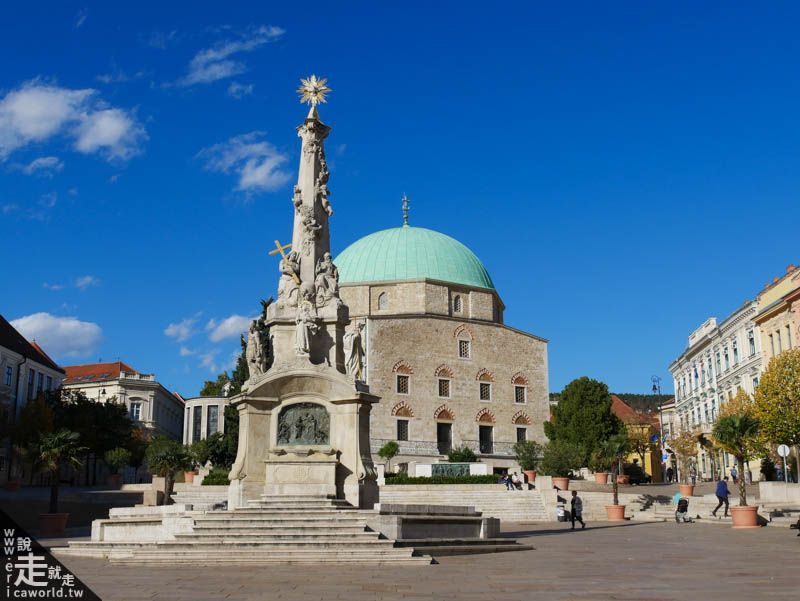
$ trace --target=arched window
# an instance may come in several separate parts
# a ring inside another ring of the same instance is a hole
[[[460,295],[456,295],[453,300],[453,312],[456,313],[461,313],[463,309],[462,308],[462,299]]]
[[[396,393],[405,395],[410,394],[410,377],[413,373],[413,369],[410,364],[403,360],[396,363],[393,367],[393,371],[396,375]]]
[[[527,403],[527,395],[528,379],[521,373],[517,373],[512,378],[512,383],[514,387],[514,397],[515,403],[522,404]]]
[[[385,291],[379,295],[378,300],[378,309],[380,310],[384,310],[388,309],[388,295]]]
[[[451,398],[451,380],[454,375],[453,371],[446,365],[441,365],[435,370],[435,375],[437,378],[437,390],[439,398]]]
[[[457,340],[458,347],[457,348],[459,358],[464,359],[471,359],[471,345],[473,337],[471,331],[467,326],[462,324],[454,331],[454,336]]]
[[[492,373],[485,369],[481,369],[478,373],[476,377],[479,383],[479,399],[482,401],[492,401],[492,384],[494,381],[494,377]]]

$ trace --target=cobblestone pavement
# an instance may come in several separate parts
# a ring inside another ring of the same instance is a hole
[[[163,600],[321,600],[503,600],[650,600],[797,600],[800,596],[795,564],[800,548],[795,531],[776,527],[736,531],[724,526],[665,523],[590,524],[586,530],[571,531],[564,524],[506,525],[503,533],[534,545],[537,550],[499,554],[444,557],[437,566],[289,566],[188,568],[118,567],[95,559],[63,558],[63,562],[105,601],[158,599]]]

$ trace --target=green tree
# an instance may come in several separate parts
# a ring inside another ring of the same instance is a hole
[[[386,468],[387,472],[392,458],[396,456],[399,452],[399,444],[394,441],[390,441],[384,444],[378,452],[379,456],[387,461]]]
[[[146,452],[147,463],[152,473],[165,478],[164,504],[170,504],[175,475],[178,471],[184,471],[192,468],[192,461],[186,448],[179,442],[163,436],[158,436],[151,441]]]
[[[15,457],[21,460],[21,464],[27,464],[31,469],[36,451],[36,446],[42,436],[54,431],[54,411],[43,395],[39,395],[34,399],[28,401],[22,408],[17,422],[12,431],[12,439],[15,452],[12,456],[12,462]],[[33,482],[34,470],[29,469],[29,482]],[[13,465],[9,465],[9,473],[12,473]]]
[[[541,461],[539,465],[541,470],[545,475],[561,477],[568,477],[572,471],[580,467],[582,460],[582,451],[571,442],[557,439],[558,440],[552,440],[544,447]]]
[[[758,419],[762,436],[771,443],[791,445],[795,447],[798,474],[800,474],[800,426],[800,347],[784,352],[771,359],[755,392],[754,416]]]
[[[451,450],[448,454],[448,462],[455,463],[473,463],[478,461],[476,454],[468,446],[462,446],[464,447],[451,449]]]
[[[220,374],[215,381],[205,381],[203,386],[200,392],[200,396],[207,397],[220,397],[224,396],[223,387],[231,381],[226,371]]]
[[[129,463],[131,458],[131,453],[128,449],[121,447],[117,447],[117,448],[107,451],[104,456],[104,460],[114,474],[119,474],[120,469],[130,464]]]
[[[189,452],[195,464],[201,467],[205,466],[210,457],[210,447],[207,439],[202,439],[194,442],[189,448]]]
[[[241,351],[237,359],[237,362],[230,379],[231,384],[229,392],[229,396],[233,396],[240,393],[244,383],[249,377],[249,367],[247,363],[246,350],[247,340],[243,334],[240,338]]]
[[[750,415],[730,415],[719,418],[713,426],[712,435],[717,445],[725,451],[733,455],[736,460],[739,473],[739,506],[747,506],[746,490],[744,474],[745,470],[744,463],[750,460],[758,449],[759,421]]]
[[[60,481],[60,470],[62,463],[66,463],[76,468],[80,467],[85,448],[80,446],[78,433],[62,429],[56,432],[43,434],[36,444],[33,459],[34,470],[40,473],[49,474],[51,478],[49,506],[49,513],[58,513],[58,504]]]
[[[206,439],[208,447],[209,458],[214,467],[230,469],[236,458],[238,447],[238,440],[239,424],[238,411],[235,407],[228,405],[224,411],[224,432],[218,432],[214,434]]]
[[[523,471],[532,471],[536,470],[539,464],[543,450],[542,445],[534,441],[525,440],[516,442],[513,447],[515,458]]]
[[[689,483],[689,469],[693,458],[697,456],[698,433],[686,430],[677,435],[672,437],[669,441],[669,447],[676,455],[678,462],[679,477],[681,482],[685,483]]]
[[[631,442],[629,437],[624,433],[619,433],[612,436],[600,447],[600,451],[607,458],[611,460],[612,470],[611,476],[612,480],[613,500],[613,505],[619,505],[618,488],[617,476],[620,472],[625,458],[631,450]]]
[[[558,405],[552,408],[552,419],[544,424],[545,432],[549,440],[570,443],[579,451],[580,465],[586,465],[593,451],[614,435],[624,431],[624,424],[611,411],[612,400],[606,384],[586,377],[582,377],[569,383],[560,394]]]

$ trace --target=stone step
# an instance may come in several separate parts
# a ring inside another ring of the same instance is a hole
[[[255,554],[231,554],[227,553],[214,555],[203,554],[174,556],[167,556],[160,554],[139,554],[128,556],[114,554],[109,558],[112,564],[119,565],[232,565],[297,564],[345,564],[378,565],[428,565],[432,563],[431,556],[415,556],[410,550],[398,549],[390,553],[349,553],[343,552],[321,553],[317,552],[303,553]]]
[[[364,542],[379,539],[381,535],[377,532],[362,531],[348,532],[332,532],[283,530],[285,531],[261,532],[254,533],[249,531],[236,532],[226,531],[220,533],[210,532],[179,533],[175,535],[175,542],[212,542],[216,541],[224,544],[228,542],[246,542],[261,543],[305,541],[333,542],[340,541],[344,544],[348,544],[352,542]]]
[[[193,531],[202,533],[217,532],[238,532],[242,531],[264,533],[269,533],[275,531],[289,531],[294,532],[313,531],[354,532],[365,531],[366,523],[356,521],[340,523],[319,522],[291,523],[278,521],[266,523],[236,523],[232,524],[196,523]]]
[[[127,542],[119,541],[111,543],[84,541],[70,541],[69,549],[75,550],[82,549],[115,549],[168,550],[175,553],[198,551],[209,552],[209,550],[254,549],[262,550],[281,549],[287,550],[316,548],[325,549],[340,549],[361,550],[387,548],[393,548],[394,541],[377,538],[345,538],[331,537],[331,541],[310,537],[296,537],[289,539],[266,540],[261,536],[248,539],[237,540],[233,537],[216,540],[212,537],[208,540],[182,540],[151,542]]]
[[[293,527],[359,527],[366,526],[366,522],[359,517],[347,518],[340,518],[333,520],[329,520],[318,518],[253,518],[247,519],[243,518],[231,519],[195,519],[194,529],[219,528],[230,528],[234,529],[249,528],[261,528],[280,527],[284,528]]]

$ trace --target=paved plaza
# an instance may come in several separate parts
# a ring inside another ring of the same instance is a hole
[[[721,525],[658,523],[625,523],[620,525],[602,524],[573,532],[562,524],[521,525],[507,524],[504,533],[536,546],[534,551],[441,558],[438,565],[409,567],[309,566],[230,566],[201,569],[112,566],[105,561],[70,557],[61,560],[104,600],[136,600],[149,599],[207,601],[216,600],[370,600],[529,600],[533,598],[560,600],[608,599],[656,601],[678,599],[717,600],[798,599],[798,582],[794,564],[800,550],[800,541],[792,530],[781,528],[736,531]]]

